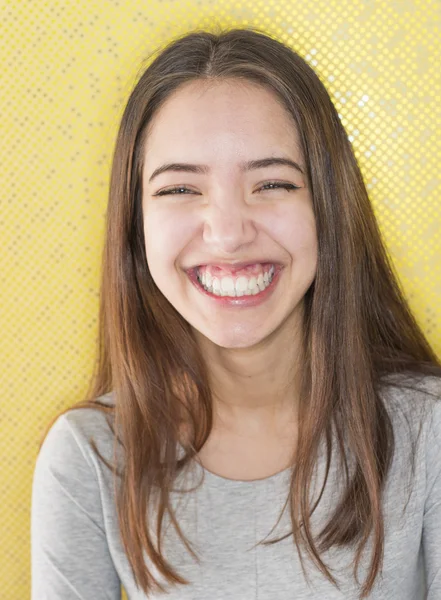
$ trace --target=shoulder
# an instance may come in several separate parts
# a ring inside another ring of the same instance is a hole
[[[441,376],[427,375],[405,376],[401,374],[387,376],[386,385],[381,390],[381,395],[398,438],[402,438],[405,434],[405,430],[410,431],[415,435],[414,439],[421,438],[429,464],[433,456],[440,456],[441,446]]]
[[[72,408],[57,417],[49,429],[38,454],[33,476],[31,511],[32,598],[120,598],[120,580],[111,555],[111,546],[115,544],[117,524],[111,476],[107,477],[94,454],[91,442],[92,437],[101,451],[112,445],[112,434],[104,412],[94,408]]]
[[[114,437],[111,426],[112,416],[98,408],[77,408],[73,407],[59,416],[54,422],[47,433],[41,446],[37,459],[37,468],[41,469],[48,468],[62,472],[68,469],[88,469],[94,471],[97,466],[98,457],[93,448],[93,444],[106,460],[112,460]],[[99,404],[106,406],[114,406],[113,394],[109,393],[96,399]]]
[[[423,420],[439,419],[439,414],[441,402],[441,376],[417,374],[419,375],[395,374],[391,374],[384,378],[380,387],[380,394],[385,403],[385,406],[391,415],[395,415],[399,412],[407,417],[415,416],[419,414]]]

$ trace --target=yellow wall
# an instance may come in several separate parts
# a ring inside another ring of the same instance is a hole
[[[415,312],[436,350],[441,354],[441,211],[439,166],[441,161],[440,126],[441,81],[439,76],[441,15],[438,0],[258,0],[142,0],[31,0],[0,1],[2,30],[0,41],[1,138],[0,271],[1,288],[0,401],[0,448],[2,480],[0,490],[0,596],[5,600],[30,597],[29,511],[32,475],[39,437],[52,414],[82,398],[93,365],[97,320],[98,274],[112,145],[125,99],[148,53],[169,37],[197,26],[211,28],[214,22],[227,26],[257,25],[294,46],[317,71],[329,89],[353,143],[393,259]]]

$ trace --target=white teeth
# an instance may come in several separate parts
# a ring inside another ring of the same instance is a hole
[[[253,292],[254,288],[258,287],[257,286],[257,279],[254,277],[253,277],[249,280],[248,285],[248,289]]]
[[[240,297],[247,295],[255,295],[267,288],[272,281],[275,270],[273,265],[268,271],[256,277],[247,278],[243,276],[239,277],[235,282],[231,277],[222,277],[220,280],[216,277],[212,277],[209,273],[205,271],[198,275],[198,279],[206,290],[218,296]]]
[[[212,280],[212,285],[213,291],[216,295],[220,295],[221,288],[219,280],[215,277]]]
[[[247,291],[248,287],[248,280],[247,278],[242,276],[243,277],[239,277],[236,281],[235,287],[236,291],[237,296],[240,291],[243,296],[243,292]]]
[[[221,289],[226,292],[230,295],[230,292],[234,292],[235,290],[235,285],[233,279],[229,277],[223,277],[221,280]]]

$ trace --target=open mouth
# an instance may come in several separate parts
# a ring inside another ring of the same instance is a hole
[[[202,292],[212,298],[225,304],[245,306],[246,305],[255,305],[268,296],[274,288],[282,267],[273,263],[260,263],[235,271],[227,271],[219,267],[202,265],[189,271],[189,276],[194,285]]]

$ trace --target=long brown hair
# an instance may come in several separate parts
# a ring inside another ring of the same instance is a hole
[[[354,567],[355,574],[365,545],[373,531],[373,550],[369,573],[359,597],[368,596],[383,560],[384,532],[381,496],[394,451],[394,434],[391,420],[380,395],[380,385],[393,385],[390,374],[441,375],[441,364],[414,318],[385,249],[356,158],[338,114],[320,78],[296,52],[254,26],[215,33],[197,30],[179,37],[158,50],[131,93],[122,118],[115,149],[111,177],[101,286],[99,358],[86,400],[69,408],[95,407],[110,414],[115,437],[124,449],[124,468],[119,472],[111,465],[120,485],[116,497],[121,538],[137,583],[147,594],[154,589],[164,589],[145,565],[144,551],[169,584],[188,584],[161,553],[161,528],[166,512],[189,551],[196,556],[180,528],[169,501],[175,475],[199,453],[212,429],[212,401],[207,369],[188,324],[159,291],[149,273],[145,251],[141,196],[141,179],[144,147],[151,119],[170,95],[186,82],[238,78],[265,86],[283,102],[296,123],[311,189],[318,237],[317,276],[305,296],[301,401],[295,464],[289,495],[294,544],[304,544],[309,556],[332,583],[339,586],[319,555],[328,548],[359,542]],[[331,424],[335,424],[340,454],[347,465],[344,440],[356,466],[338,505],[316,541],[311,535],[309,497],[310,483],[320,441],[325,435],[329,465]],[[156,528],[158,545],[151,536],[147,508],[156,488],[159,492]],[[96,398],[112,390],[116,406],[106,407]],[[188,421],[191,434],[186,442],[179,438],[179,424]],[[185,447],[185,458],[178,459],[178,442]]]

